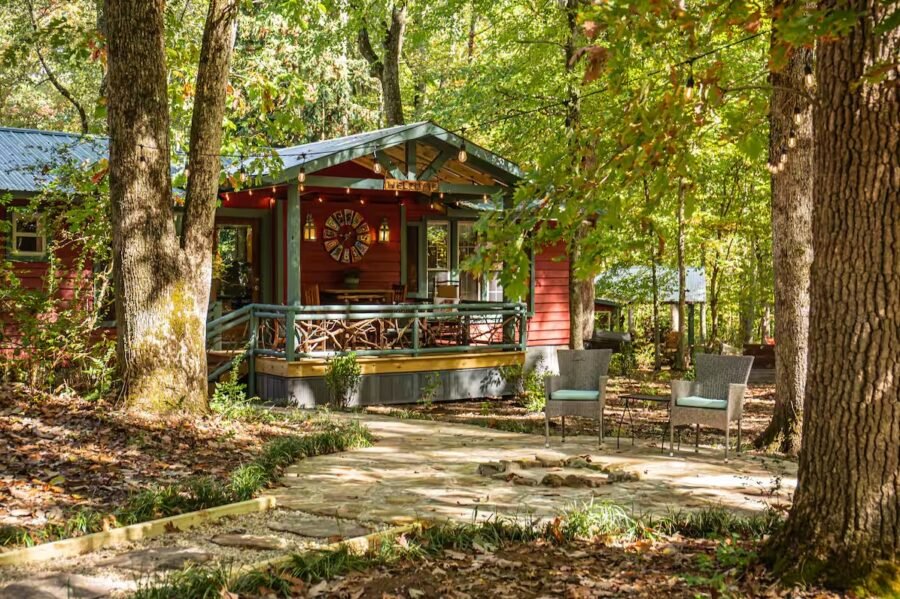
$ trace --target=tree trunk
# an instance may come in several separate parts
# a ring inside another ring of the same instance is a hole
[[[112,207],[119,365],[125,386],[125,402],[129,410],[155,412],[201,412],[207,410],[206,385],[205,326],[210,279],[212,225],[220,165],[218,159],[227,72],[232,43],[231,30],[236,11],[233,0],[211,0],[202,44],[191,136],[190,179],[181,241],[176,235],[170,177],[163,1],[107,0],[106,11],[108,29],[110,166],[110,196]]]
[[[683,180],[679,180],[678,193],[677,224],[678,225],[677,244],[678,290],[678,344],[674,369],[680,371],[686,370],[688,365],[685,315],[686,309],[686,277],[685,254],[685,188]]]
[[[900,98],[896,70],[886,72],[885,81],[876,84],[864,78],[873,65],[888,63],[900,52],[900,29],[876,34],[877,20],[900,9],[900,3],[857,0],[840,3],[840,10],[862,15],[846,37],[820,44],[816,51],[817,102],[814,108],[814,165],[813,260],[811,273],[809,355],[798,485],[792,510],[784,528],[771,547],[769,555],[780,575],[818,581],[840,588],[864,586],[875,596],[900,595],[900,569],[897,562],[900,549],[900,298]],[[834,0],[819,8],[835,9]]]
[[[652,219],[649,226],[650,239],[650,252],[652,295],[652,322],[653,332],[652,337],[654,345],[654,371],[659,372],[661,368],[661,332],[659,324],[659,290],[657,266],[662,257],[662,251],[663,245],[662,238],[657,235]],[[646,176],[642,180],[646,208],[651,209],[651,197],[648,182]],[[632,339],[632,344],[636,340]]]
[[[359,32],[358,39],[358,46],[361,54],[369,64],[370,74],[380,82],[382,90],[382,107],[386,126],[390,127],[404,124],[403,108],[401,91],[400,62],[406,27],[407,8],[404,2],[403,6],[391,5],[391,20],[383,39],[382,43],[384,50],[383,55],[379,57],[371,43],[367,28],[363,27]]]
[[[775,310],[775,360],[776,364],[775,403],[772,420],[753,444],[759,449],[771,447],[786,454],[796,455],[800,450],[802,404],[807,374],[807,357],[809,317],[809,279],[812,260],[812,233],[811,224],[813,200],[812,176],[813,168],[812,110],[808,102],[794,91],[804,89],[805,68],[812,65],[812,50],[797,47],[792,52],[784,69],[769,75],[773,86],[770,114],[770,165],[779,160],[782,147],[788,147],[792,131],[796,145],[789,152],[783,171],[772,176],[772,222]],[[794,123],[795,109],[801,109],[801,123]]]
[[[584,349],[584,338],[591,338],[593,331],[595,290],[592,276],[589,274],[587,278],[579,278],[576,268],[576,263],[581,253],[580,244],[588,232],[590,224],[582,223],[576,229],[575,238],[569,242],[569,301],[570,323],[570,349]],[[565,126],[569,134],[568,138],[575,143],[580,122],[580,95],[572,79],[576,47],[578,4],[577,0],[567,0],[565,7],[567,26],[567,36],[564,48],[564,66],[567,77],[567,92]],[[577,160],[578,154],[572,147],[573,160]]]

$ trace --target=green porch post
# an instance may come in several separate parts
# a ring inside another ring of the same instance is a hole
[[[296,185],[289,185],[287,197],[287,230],[286,234],[287,272],[286,288],[288,305],[300,305],[300,283],[301,221],[299,192]]]

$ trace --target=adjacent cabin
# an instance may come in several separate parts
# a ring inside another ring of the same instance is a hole
[[[228,166],[236,187],[221,189],[216,217],[215,250],[208,337],[211,381],[229,369],[226,358],[247,347],[250,390],[264,399],[310,407],[329,398],[323,377],[328,357],[353,351],[360,357],[364,374],[359,396],[364,404],[417,402],[426,386],[435,401],[499,395],[506,386],[499,374],[501,367],[524,362],[526,352],[539,353],[568,344],[568,264],[563,244],[547,247],[532,257],[530,292],[526,298],[507,298],[496,271],[475,276],[463,266],[480,242],[474,223],[485,210],[501,210],[523,174],[517,165],[432,122],[420,122],[277,150],[282,165],[270,169],[251,159]],[[105,154],[105,141],[66,134],[0,128],[0,192],[25,201],[45,184],[38,173],[21,174],[58,154],[60,145],[77,148],[79,160],[97,159]],[[12,225],[3,252],[27,286],[40,286],[51,245],[45,236],[40,215],[18,211],[14,206],[0,215]]]

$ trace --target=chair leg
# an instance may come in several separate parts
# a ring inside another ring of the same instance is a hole
[[[562,437],[561,442],[564,443],[565,441],[566,432],[565,423],[565,418],[564,414],[561,418],[562,422]]]
[[[725,435],[725,463],[728,463],[728,459],[729,441],[730,441],[729,436],[729,427],[727,423],[726,422]]]
[[[598,448],[602,448],[604,444],[604,431],[603,416],[602,412],[598,415],[597,423],[599,432],[598,433]]]
[[[673,422],[670,417],[669,429],[670,443],[670,449],[669,453],[670,457],[674,457],[674,426]]]
[[[699,422],[697,425],[696,423],[695,436],[695,453],[699,453],[699,443],[700,431],[700,427]]]
[[[545,448],[549,448],[550,447],[549,440],[549,422],[550,418],[548,414],[545,412]]]
[[[742,428],[741,419],[738,420],[737,435],[737,446],[736,450],[737,454],[741,455],[741,444]]]

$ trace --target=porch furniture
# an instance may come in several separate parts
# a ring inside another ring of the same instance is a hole
[[[635,434],[633,416],[631,409],[633,403],[640,402],[662,403],[666,405],[667,411],[671,402],[671,397],[667,396],[663,396],[640,394],[625,394],[619,396],[619,400],[623,400],[623,411],[620,417],[617,429],[617,440],[616,444],[617,450],[620,446],[620,439],[622,426],[626,415],[628,413],[631,428],[632,447],[635,443]],[[665,436],[668,428],[667,424],[662,427],[660,452],[664,452],[664,446]]]
[[[404,284],[396,284],[392,286],[392,300],[394,304],[406,303],[407,293],[407,286]]]
[[[747,382],[753,362],[753,356],[729,356],[709,354],[695,355],[696,381],[673,380],[671,384],[670,425],[670,456],[674,456],[674,430],[676,426],[696,425],[695,452],[699,447],[699,429],[701,425],[716,428],[725,432],[725,461],[728,462],[729,428],[731,421],[737,421],[737,453],[741,451],[741,421],[743,400],[746,392]]]
[[[305,305],[320,305],[320,293],[318,285],[314,284],[305,286],[303,290],[303,301]]]
[[[393,290],[391,289],[329,288],[331,289],[323,289],[322,293],[335,298],[338,302],[345,303],[383,303],[393,296]]]
[[[547,377],[545,384],[546,397],[545,414],[545,446],[549,448],[549,425],[551,417],[562,416],[562,442],[565,442],[565,416],[573,416],[594,417],[598,425],[598,444],[602,447],[604,439],[603,419],[608,369],[612,353],[608,348],[599,350],[558,350],[557,355],[560,375]]]
[[[452,284],[436,284],[435,289],[434,304],[455,304],[459,303],[459,286]]]

